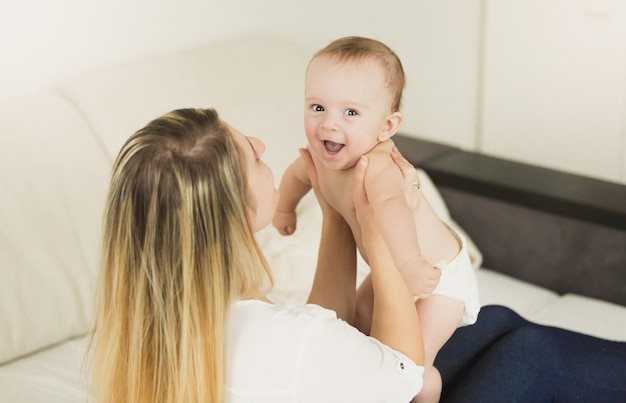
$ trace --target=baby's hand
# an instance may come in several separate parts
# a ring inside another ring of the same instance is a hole
[[[425,298],[429,297],[437,286],[441,275],[441,269],[428,263],[423,257],[419,256],[404,265],[400,270],[406,282],[407,286],[412,293],[419,298]]]
[[[296,229],[297,217],[296,212],[283,212],[277,210],[273,218],[272,222],[275,227],[281,235],[290,235],[294,233]]]

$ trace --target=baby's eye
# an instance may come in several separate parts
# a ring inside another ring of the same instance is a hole
[[[356,110],[352,109],[347,109],[344,113],[348,116],[357,116],[358,114],[358,112]]]
[[[324,110],[323,106],[322,106],[318,104],[313,104],[312,107],[313,110],[317,112],[319,112],[324,111]]]

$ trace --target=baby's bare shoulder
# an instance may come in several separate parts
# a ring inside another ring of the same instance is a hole
[[[367,155],[369,156],[372,155],[389,155],[392,151],[394,145],[393,141],[389,140],[387,140],[377,144]]]
[[[394,145],[390,140],[380,143],[370,151],[367,155],[369,161],[368,170],[382,171],[385,170],[397,170],[397,167],[391,157],[391,153]]]

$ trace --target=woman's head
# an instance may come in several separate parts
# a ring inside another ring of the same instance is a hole
[[[265,151],[265,144],[257,138],[245,136],[236,129],[225,123],[231,131],[243,153],[243,159],[246,167],[249,190],[251,224],[255,232],[270,224],[276,210],[278,203],[279,194],[274,185],[274,177],[272,171],[261,158]]]
[[[262,196],[273,184],[273,178],[257,185],[259,167],[254,167],[255,159],[249,145],[259,140],[248,139],[221,121],[215,111],[210,109],[180,109],[155,119],[128,139],[115,161],[104,218],[102,262],[95,334],[96,377],[105,395],[115,384],[121,400],[147,401],[156,396],[168,396],[171,401],[203,399],[221,391],[223,368],[223,339],[226,312],[233,299],[264,295],[271,284],[271,275],[254,236],[272,207]]]

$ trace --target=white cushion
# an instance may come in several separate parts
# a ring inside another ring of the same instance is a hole
[[[7,360],[85,332],[89,323],[92,304],[92,282],[98,254],[100,222],[110,167],[110,163],[96,141],[93,133],[76,112],[66,101],[55,95],[44,95],[0,105],[0,132],[4,138],[0,150],[0,261],[0,363]]]
[[[257,238],[274,275],[275,283],[273,294],[281,301],[296,305],[301,305],[305,303],[310,292],[315,271],[321,231],[322,214],[312,191],[303,198],[297,209],[298,217],[298,227],[294,234],[287,236],[280,235],[276,229],[270,225],[257,233]]]
[[[479,291],[480,302],[482,306],[495,304],[509,307],[521,315],[527,318],[532,314],[543,309],[558,300],[558,294],[549,290],[530,283],[519,280],[507,275],[484,268],[477,272],[477,279]]]
[[[85,337],[69,340],[18,360],[0,366],[0,402],[7,403],[43,402],[48,403],[79,403],[96,402],[89,399],[88,390],[88,363],[85,359],[89,337]]]
[[[532,314],[528,317],[535,322],[559,327],[603,338],[626,341],[626,307],[609,302],[573,294],[564,294],[553,303],[541,310]]]

